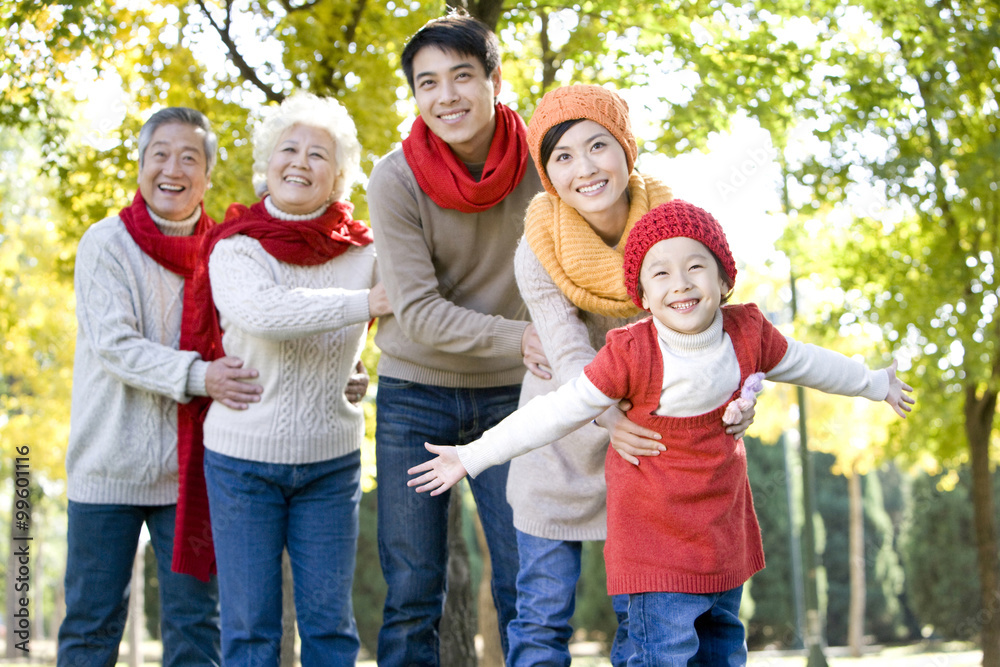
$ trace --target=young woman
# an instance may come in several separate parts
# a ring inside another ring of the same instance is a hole
[[[533,199],[526,216],[525,234],[514,259],[517,280],[554,375],[547,381],[528,373],[522,386],[521,405],[577,376],[603,345],[608,331],[640,318],[643,312],[628,298],[622,278],[622,254],[630,231],[641,216],[672,197],[669,187],[657,179],[633,171],[638,150],[629,119],[627,104],[617,94],[598,85],[571,85],[546,93],[528,124],[528,144],[546,191]],[[606,499],[604,459],[609,439],[624,458],[639,466],[639,457],[659,454],[658,434],[629,421],[615,406],[592,423],[552,444],[511,461],[507,497],[513,509],[520,563],[517,585],[517,618],[508,625],[509,665],[570,665],[568,646],[583,542],[606,538]],[[632,651],[627,634],[627,596],[613,596],[613,605],[620,624],[611,651],[612,664],[624,665]],[[741,433],[749,426],[749,417],[733,431]]]

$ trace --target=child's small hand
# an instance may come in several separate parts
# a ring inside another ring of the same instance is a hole
[[[885,401],[890,404],[897,414],[906,419],[906,413],[911,411],[910,405],[914,404],[916,400],[908,394],[914,389],[897,377],[896,372],[898,363],[895,359],[890,366],[885,370],[889,377],[889,389]]]
[[[430,491],[430,495],[434,496],[442,494],[467,475],[467,471],[461,462],[454,446],[443,446],[424,443],[427,450],[439,456],[424,463],[409,469],[407,474],[420,476],[409,480],[406,484],[410,487],[419,486],[415,489],[419,493]]]

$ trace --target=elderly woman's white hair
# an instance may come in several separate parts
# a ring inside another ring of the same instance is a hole
[[[346,200],[351,188],[361,173],[360,160],[361,147],[358,141],[356,128],[345,107],[331,97],[319,97],[311,93],[299,92],[288,97],[277,107],[272,108],[263,121],[255,130],[253,140],[253,185],[258,198],[267,191],[266,175],[268,163],[282,134],[294,125],[304,125],[327,131],[335,145],[336,174],[331,201]]]

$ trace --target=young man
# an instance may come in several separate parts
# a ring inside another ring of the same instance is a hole
[[[220,665],[218,596],[214,578],[207,582],[171,571],[178,486],[178,405],[198,396],[209,396],[239,410],[258,398],[261,388],[250,380],[258,375],[232,356],[205,363],[196,352],[179,350],[185,277],[193,269],[201,234],[214,224],[203,211],[202,201],[215,159],[217,140],[206,117],[190,108],[166,108],[152,115],[139,135],[139,191],[132,205],[88,228],[78,247],[75,276],[78,323],[69,445],[66,462],[68,485],[68,556],[65,583],[67,612],[59,632],[58,663],[61,667],[115,664],[125,623],[132,567],[143,522],[147,525],[158,563],[164,665]]]
[[[382,278],[396,315],[380,319],[376,342],[381,350],[377,407],[378,524],[380,560],[388,588],[378,646],[380,666],[439,664],[438,629],[444,603],[447,563],[448,493],[431,499],[408,491],[406,470],[430,458],[423,444],[428,441],[457,445],[470,442],[517,407],[524,366],[545,377],[547,364],[514,280],[513,259],[528,202],[542,187],[528,155],[524,124],[514,111],[495,101],[501,87],[498,39],[486,26],[471,17],[455,14],[429,22],[410,39],[402,54],[402,65],[421,114],[402,148],[387,155],[373,169],[367,191]],[[507,466],[499,466],[473,480],[471,485],[490,550],[493,572],[492,587],[505,654],[507,624],[515,615],[517,557],[511,510],[505,498]]]

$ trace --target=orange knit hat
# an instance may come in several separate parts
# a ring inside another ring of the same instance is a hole
[[[527,136],[528,146],[545,190],[551,194],[557,194],[545,172],[545,166],[541,162],[541,143],[546,133],[553,127],[567,120],[584,119],[596,122],[604,127],[615,137],[624,150],[630,174],[639,150],[631,128],[627,103],[616,93],[597,85],[575,84],[554,89],[544,95],[529,122]]]

